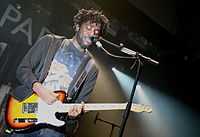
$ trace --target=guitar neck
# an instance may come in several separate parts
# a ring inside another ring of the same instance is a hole
[[[84,104],[84,110],[87,111],[92,111],[107,110],[124,110],[126,107],[127,103],[87,103],[89,104]],[[75,106],[80,106],[83,104],[64,104],[60,105],[57,108],[59,113],[60,112],[68,112],[70,107]]]

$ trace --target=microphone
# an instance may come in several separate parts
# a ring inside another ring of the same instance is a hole
[[[95,43],[98,48],[101,48],[102,46],[101,42],[99,41],[98,41]]]
[[[92,35],[91,40],[96,46],[100,48],[101,46],[102,48],[102,46],[101,42],[100,42],[98,37],[94,36],[93,37]]]

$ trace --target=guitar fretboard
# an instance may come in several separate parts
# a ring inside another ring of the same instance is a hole
[[[86,103],[88,104],[84,104],[84,110],[86,111],[90,111],[105,110],[124,110],[126,107],[127,103]],[[81,107],[83,105],[81,104],[61,104],[57,106],[56,107],[57,111],[60,112],[67,112],[69,111],[69,107],[70,108],[73,106],[77,106]],[[131,110],[136,112],[141,111],[146,111],[142,109],[144,109],[144,107],[139,104],[132,104],[131,109]]]

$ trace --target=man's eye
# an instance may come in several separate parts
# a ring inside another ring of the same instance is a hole
[[[95,35],[99,34],[99,30],[95,30],[94,33]]]
[[[89,25],[87,27],[88,30],[91,30],[92,27]]]

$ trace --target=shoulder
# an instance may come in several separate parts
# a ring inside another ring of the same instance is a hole
[[[41,37],[40,39],[51,39],[62,40],[67,38],[64,36],[58,35],[51,33],[50,34],[46,34]]]
[[[51,35],[55,38],[58,39],[66,39],[66,37],[64,36],[54,34],[48,34]]]
[[[91,67],[91,70],[96,73],[100,72],[99,71],[99,69],[94,57],[93,56],[90,52],[86,53],[88,54],[90,58],[89,63]]]

